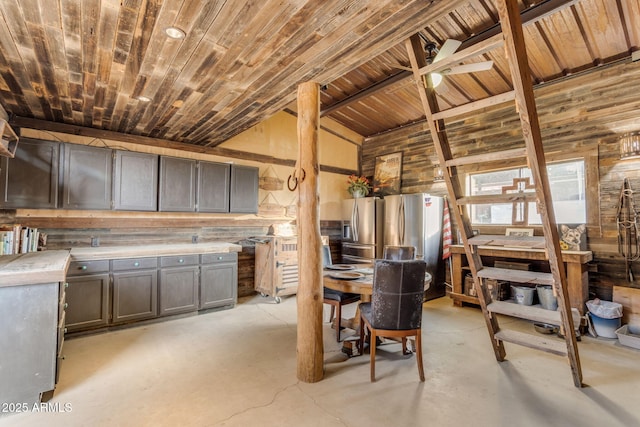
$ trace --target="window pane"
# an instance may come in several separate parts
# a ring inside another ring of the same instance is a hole
[[[546,165],[555,215],[557,223],[586,223],[586,203],[584,161],[580,160]],[[527,167],[469,175],[468,195],[501,194],[503,186],[509,186],[513,184],[513,179],[519,177],[531,177],[531,172]],[[471,205],[471,220],[473,224],[486,224],[507,225],[511,224],[512,216],[512,204],[489,204],[485,205]],[[536,203],[529,203],[529,224],[541,224],[541,219],[537,212]]]
[[[519,177],[520,169],[509,169],[495,172],[470,175],[470,195],[501,194],[503,186],[507,186],[513,184],[513,179]],[[485,205],[471,205],[471,221],[475,224],[511,224],[512,204],[487,204]]]

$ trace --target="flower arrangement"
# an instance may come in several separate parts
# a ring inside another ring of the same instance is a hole
[[[371,188],[369,181],[366,177],[360,176],[350,175],[347,181],[348,185],[347,189],[350,194],[355,197],[361,196],[360,197],[368,195]]]

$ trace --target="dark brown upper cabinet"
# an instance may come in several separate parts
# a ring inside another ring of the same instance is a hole
[[[235,213],[258,213],[258,189],[259,171],[257,167],[244,166],[238,165],[232,165],[231,169],[230,202],[230,212]]]
[[[114,194],[114,207],[118,210],[149,211],[156,211],[158,205],[157,201],[158,189],[158,155],[143,153],[123,151],[117,150],[115,158]]]
[[[159,205],[159,211],[188,212],[192,212],[196,210],[196,194],[197,164],[196,160],[161,156],[160,161]]]
[[[198,191],[197,210],[200,212],[223,213],[229,212],[230,204],[230,172],[231,164],[200,161],[198,167]]]
[[[62,208],[69,209],[110,209],[112,197],[112,177],[113,151],[109,149],[73,144],[64,144],[63,149],[64,153],[62,193]]]
[[[0,208],[56,208],[58,195],[58,175],[60,144],[56,142],[35,140],[22,138],[13,158],[0,157],[0,187],[2,194],[0,201]]]

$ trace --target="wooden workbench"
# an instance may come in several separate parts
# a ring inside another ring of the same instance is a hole
[[[585,303],[588,298],[588,268],[587,263],[593,259],[592,251],[562,251],[562,258],[566,268],[568,292],[571,306],[578,309],[582,315],[585,311]],[[478,298],[463,294],[463,288],[464,274],[463,269],[467,264],[465,252],[463,245],[451,245],[452,257],[452,291],[450,295],[456,305],[460,306],[463,302],[479,304]],[[479,255],[485,257],[492,257],[501,259],[546,261],[547,257],[545,249],[518,248],[499,246],[478,246]]]

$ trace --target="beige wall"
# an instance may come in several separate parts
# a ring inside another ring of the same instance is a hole
[[[297,119],[294,115],[284,112],[280,112],[256,126],[223,143],[220,147],[241,151],[273,156],[282,159],[296,160],[298,152],[297,131]],[[363,140],[360,136],[343,129],[338,129],[346,134],[345,138],[337,136],[333,131],[337,126],[333,123],[323,119],[319,136],[319,160],[321,165],[354,170],[358,170],[358,141]],[[349,197],[346,188],[346,175],[324,172],[320,172],[320,220],[340,220],[340,200]],[[284,187],[282,191],[270,192],[260,189],[260,203],[266,198],[270,199],[274,198],[281,204],[286,206],[296,202],[296,196],[286,188],[286,181],[293,171],[292,167],[272,165],[272,169],[268,173],[276,172],[278,178],[284,180]],[[267,171],[268,165],[260,165],[261,176]]]

